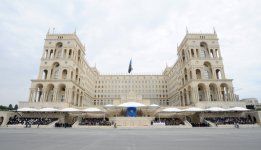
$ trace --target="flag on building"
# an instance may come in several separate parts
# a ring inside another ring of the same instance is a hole
[[[131,59],[129,64],[128,73],[131,73],[132,69],[133,71],[132,64],[132,59]]]

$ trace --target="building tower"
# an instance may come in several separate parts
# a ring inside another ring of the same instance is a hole
[[[178,51],[177,70],[178,68],[177,76],[178,82],[179,80],[177,91],[178,98],[181,106],[185,106],[194,105],[200,103],[213,102],[219,102],[236,101],[237,98],[233,90],[232,79],[227,79],[225,75],[223,62],[222,59],[217,35],[215,31],[212,33],[186,33],[186,35],[181,43],[178,47]]]
[[[29,103],[39,103],[39,107],[51,107],[49,106],[60,108],[73,106],[77,107],[81,107],[89,104],[92,102],[93,92],[93,88],[95,80],[97,73],[94,68],[90,67],[85,60],[85,47],[81,43],[75,33],[71,34],[51,34],[48,32],[45,40],[43,54],[41,60],[39,72],[37,80],[32,80],[31,89],[30,87]]]

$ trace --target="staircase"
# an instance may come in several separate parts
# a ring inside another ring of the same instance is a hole
[[[110,121],[114,121],[114,124],[115,122],[117,126],[122,127],[140,127],[149,126],[151,125],[151,121],[155,118],[153,117],[112,117],[111,116]]]

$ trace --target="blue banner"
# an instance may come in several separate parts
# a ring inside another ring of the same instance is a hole
[[[136,107],[128,107],[127,110],[127,117],[136,117],[137,113]]]

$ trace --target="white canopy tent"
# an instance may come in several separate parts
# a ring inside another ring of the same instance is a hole
[[[147,107],[160,107],[160,106],[156,104],[152,104]]]
[[[200,112],[204,111],[204,109],[196,107],[192,107],[185,109],[182,111],[189,112]]]
[[[103,111],[99,109],[94,107],[89,107],[91,108],[87,108],[83,110],[80,111],[84,112],[103,112]]]
[[[242,107],[235,107],[227,109],[227,111],[248,111],[250,110]]]
[[[145,107],[146,105],[136,102],[125,102],[127,103],[123,103],[119,105],[117,106],[119,107]]]
[[[38,110],[34,108],[21,108],[16,111],[20,112],[37,112]]]
[[[80,110],[75,108],[67,107],[69,108],[64,108],[58,111],[61,112],[79,112]]]
[[[43,108],[38,111],[40,112],[57,112],[58,110],[58,109],[47,107],[49,108]]]
[[[169,108],[166,108],[161,111],[162,112],[183,112],[183,110],[173,107]]]
[[[205,109],[205,111],[216,112],[222,112],[226,111],[226,109],[218,107],[210,107],[212,108]]]
[[[108,105],[103,106],[108,108],[115,107],[115,105],[110,104],[106,104]]]

